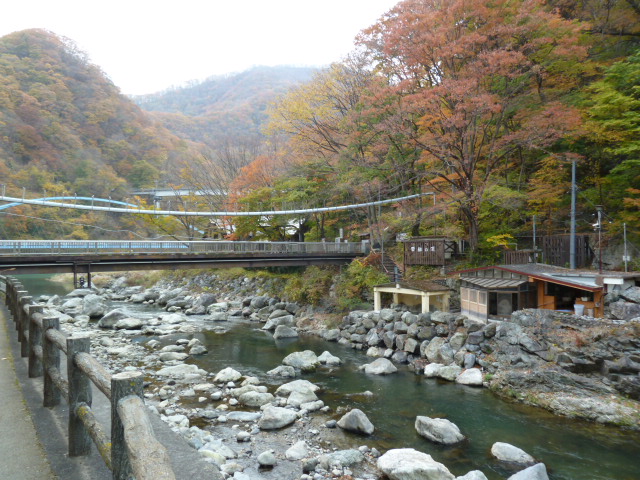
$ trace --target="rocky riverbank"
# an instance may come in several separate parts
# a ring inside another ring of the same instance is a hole
[[[363,374],[393,374],[397,364],[409,364],[417,373],[477,387],[487,386],[500,394],[565,415],[639,428],[638,402],[625,396],[637,395],[638,322],[599,322],[585,317],[537,312],[517,312],[511,322],[479,323],[451,313],[416,314],[397,308],[349,313],[334,329],[323,328],[314,309],[280,301],[266,293],[278,290],[278,279],[247,279],[223,280],[214,275],[202,275],[180,283],[163,282],[150,289],[127,285],[124,277],[116,279],[98,291],[78,290],[63,299],[46,298],[49,308],[60,313],[63,326],[69,333],[90,332],[94,352],[111,370],[143,369],[149,380],[145,390],[148,404],[202,453],[204,459],[219,466],[224,477],[289,479],[358,478],[415,478],[394,470],[394,465],[437,473],[423,478],[456,478],[427,455],[406,448],[381,454],[368,446],[336,451],[332,445],[342,429],[360,432],[364,444],[374,424],[353,410],[336,420],[315,385],[294,378],[311,369],[326,368],[341,362],[336,356],[305,351],[283,359],[282,365],[264,375],[283,377],[286,383],[273,392],[257,378],[229,369],[208,373],[187,362],[191,357],[207,353],[196,334],[205,328],[223,333],[229,321],[254,321],[277,338],[293,337],[304,331],[347,345],[372,357]],[[152,304],[166,313],[150,318],[132,318],[122,310],[110,310],[107,303],[113,301]],[[415,430],[432,441],[447,437],[447,432],[424,433],[428,420],[418,416]],[[526,476],[512,478],[547,478],[541,467],[526,465]],[[479,471],[458,478],[486,478]],[[146,342],[132,341],[144,334],[154,339]]]

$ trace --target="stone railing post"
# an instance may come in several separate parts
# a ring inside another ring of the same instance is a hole
[[[69,408],[69,420],[68,424],[69,430],[69,456],[78,456],[89,455],[91,448],[92,440],[82,421],[77,414],[77,407],[83,403],[91,407],[92,399],[91,380],[75,365],[75,354],[82,352],[89,353],[90,347],[90,339],[87,335],[82,337],[73,337],[67,338],[67,374],[69,386],[69,396],[68,400]]]
[[[117,407],[120,400],[131,395],[136,395],[143,398],[143,375],[139,372],[124,372],[112,375],[111,386],[111,431],[112,453],[113,480],[128,480],[132,475],[132,470],[127,451],[125,441],[123,424],[119,416]]]
[[[21,300],[22,296],[28,295],[28,291],[22,289],[21,285],[18,290],[17,288],[14,306],[14,310],[12,314],[15,324],[15,328],[18,333],[18,339],[20,342],[21,336],[21,330],[20,326],[21,318],[20,314],[21,306]]]
[[[51,366],[59,370],[60,366],[60,353],[58,349],[46,336],[47,330],[52,329],[59,330],[59,319],[56,317],[50,317],[48,318],[43,318],[43,368],[44,368],[43,403],[43,407],[53,407],[60,404],[60,392],[59,390],[47,372]]]
[[[21,357],[26,358],[29,354],[28,348],[29,348],[27,337],[28,335],[28,325],[30,321],[28,313],[28,307],[31,302],[33,297],[26,295],[22,295],[18,306],[19,312],[19,322],[18,337],[21,345]]]
[[[37,313],[42,313],[45,308],[41,305],[29,305],[28,308],[28,355],[29,359],[28,364],[28,376],[32,378],[41,376],[43,372],[42,363],[36,354],[36,347],[42,347],[42,331],[39,325],[34,320],[33,316]]]

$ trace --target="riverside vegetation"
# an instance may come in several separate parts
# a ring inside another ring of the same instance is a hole
[[[372,359],[363,368],[362,375],[391,375],[403,364],[419,374],[474,387],[487,387],[506,398],[549,409],[552,413],[640,430],[640,404],[638,400],[638,321],[600,320],[552,312],[530,311],[516,312],[510,321],[483,324],[454,313],[434,312],[418,315],[396,304],[380,311],[354,310],[345,315],[330,314],[328,301],[340,287],[330,284],[328,297],[317,296],[320,306],[282,300],[275,294],[294,287],[298,279],[224,272],[159,278],[147,287],[129,285],[126,277],[112,277],[100,288],[75,290],[65,297],[41,297],[69,332],[90,332],[93,350],[113,370],[142,369],[147,377],[146,396],[148,405],[201,452],[204,460],[219,466],[222,477],[242,479],[259,478],[297,479],[350,478],[372,479],[377,478],[408,479],[422,471],[423,478],[452,479],[481,479],[487,476],[476,470],[458,478],[428,455],[412,449],[391,449],[382,456],[377,449],[365,446],[335,450],[336,434],[341,430],[355,432],[364,439],[374,431],[376,422],[359,409],[330,408],[318,386],[300,377],[316,369],[331,369],[343,360],[327,352],[298,351],[284,357],[281,365],[259,376],[221,365],[218,372],[203,371],[196,363],[208,351],[198,335],[207,330],[224,336],[232,322],[253,322],[258,328],[272,333],[275,342],[303,335],[314,335],[361,351]],[[458,427],[445,419],[424,417],[418,411],[414,426],[418,434],[431,442],[452,446],[467,441]],[[548,478],[545,466],[520,451],[503,457],[497,444],[491,454],[515,479]],[[133,315],[123,307],[112,309],[111,302],[148,305],[165,312]],[[274,390],[264,383],[267,377],[282,384]],[[312,269],[309,278],[325,279],[323,272]]]

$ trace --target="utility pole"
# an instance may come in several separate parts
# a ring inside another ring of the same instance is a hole
[[[624,246],[624,260],[625,272],[628,272],[628,260],[629,260],[627,248],[627,238],[626,223],[623,223]]]
[[[572,164],[571,203],[571,208],[570,231],[570,269],[575,270],[576,268],[576,161],[574,160],[573,159]]]
[[[597,212],[598,238],[599,263],[599,272],[601,275],[603,270],[602,259],[602,217],[603,205],[596,205]]]
[[[537,255],[538,257],[537,250],[536,227],[536,215],[533,215],[533,255],[534,263],[538,263],[537,260]]]

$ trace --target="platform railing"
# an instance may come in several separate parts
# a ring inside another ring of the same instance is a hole
[[[143,375],[140,371],[111,374],[90,353],[90,338],[86,336],[67,336],[60,331],[59,318],[44,315],[44,306],[34,304],[32,298],[15,277],[0,277],[0,281],[5,281],[5,302],[16,326],[22,357],[28,357],[28,374],[30,378],[44,376],[43,393],[43,407],[54,407],[58,405],[63,396],[69,405],[68,432],[68,456],[89,456],[93,442],[107,467],[112,471],[114,480],[128,480],[133,477],[137,480],[175,480],[175,475],[171,467],[167,450],[155,437],[143,400]],[[108,436],[91,408],[92,400],[92,383],[111,401],[111,432]],[[60,351],[66,355],[67,378],[63,375],[60,364]]]
[[[125,254],[166,254],[170,253],[181,254],[237,254],[241,253],[262,254],[364,254],[368,253],[368,242],[277,242],[255,241],[123,241],[47,240],[0,240],[0,256],[41,255]]]

